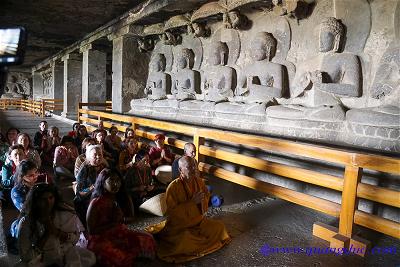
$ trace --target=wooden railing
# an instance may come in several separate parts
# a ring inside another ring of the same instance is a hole
[[[83,109],[81,108],[90,109],[91,107],[95,107],[97,109],[99,107],[103,108],[103,110],[108,111],[112,111],[112,101],[106,101],[105,103],[93,102],[88,103],[80,102],[78,106],[78,109]]]
[[[46,112],[54,113],[56,111],[62,111],[63,109],[63,99],[42,99],[42,106],[41,115],[43,118],[46,114]]]
[[[14,108],[16,109],[21,108],[21,99],[0,99],[0,109],[6,110],[11,108],[14,109]]]
[[[359,248],[358,254],[364,255],[369,242],[353,235],[354,223],[363,226],[396,238],[400,238],[400,223],[358,210],[358,199],[365,199],[397,208],[400,208],[400,191],[373,185],[362,183],[361,179],[364,169],[400,175],[400,158],[348,151],[290,141],[220,130],[209,129],[130,116],[83,109],[79,109],[78,120],[87,124],[91,131],[100,119],[104,120],[104,125],[107,129],[112,125],[116,125],[120,131],[124,131],[128,127],[133,127],[138,136],[153,140],[155,133],[137,129],[141,126],[163,131],[174,132],[193,137],[193,142],[196,146],[198,151],[197,157],[200,171],[231,182],[273,195],[277,197],[339,218],[339,229],[320,223],[314,223],[313,234],[330,242],[330,247],[348,247]],[[287,165],[230,152],[222,149],[218,149],[204,145],[204,139],[252,147],[274,153],[283,153],[313,160],[323,161],[328,163],[341,165],[344,169],[343,176],[336,176],[312,170]],[[341,204],[262,181],[215,166],[205,163],[203,157],[209,157],[248,167],[253,169],[341,192],[342,197]],[[168,138],[165,140],[170,145],[182,149],[186,141]]]
[[[35,115],[45,118],[46,112],[54,113],[54,111],[58,111],[63,110],[63,99],[43,99],[39,100],[23,99],[0,99],[0,108],[5,109],[15,108],[19,108],[23,110],[28,111]]]

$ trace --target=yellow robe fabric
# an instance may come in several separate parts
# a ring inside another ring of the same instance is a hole
[[[208,208],[209,193],[202,179],[197,178],[193,179],[188,183],[179,178],[171,182],[167,189],[166,193],[167,213],[166,211],[167,220],[155,225],[149,227],[145,230],[156,235],[158,242],[157,254],[159,258],[165,261],[178,263],[187,261],[204,256],[217,250],[229,243],[231,239],[228,234],[223,223],[219,221],[206,218],[204,215]],[[202,203],[197,205],[191,200],[194,194],[200,191],[205,192],[206,196]]]

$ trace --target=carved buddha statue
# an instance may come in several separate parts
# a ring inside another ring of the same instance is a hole
[[[234,80],[236,73],[234,69],[230,67],[226,66],[229,52],[228,46],[224,43],[220,41],[216,41],[211,45],[209,59],[211,66],[207,67],[204,72],[202,83],[202,91],[204,95],[204,98],[206,101],[217,102],[227,101],[229,97],[233,97]]]
[[[12,75],[10,75],[10,77],[5,88],[5,93],[0,97],[4,99],[15,98],[23,98],[24,91],[21,85],[19,84],[18,79],[16,76]]]
[[[285,69],[283,65],[271,62],[276,49],[276,41],[272,34],[264,32],[259,32],[252,41],[250,45],[250,55],[253,61],[250,65],[246,67],[246,85],[244,89],[240,94],[244,102],[252,103],[257,102],[259,103],[268,102],[275,97],[282,97],[284,84],[284,73]]]
[[[146,93],[148,99],[157,100],[162,99],[166,99],[167,92],[169,88],[170,84],[170,76],[163,71],[165,71],[166,61],[164,54],[156,53],[153,57],[149,65],[149,73],[147,81],[145,91],[145,95]]]
[[[292,84],[291,93],[291,99],[281,99],[277,101],[281,104],[290,104],[290,106],[284,107],[271,107],[267,109],[268,116],[286,117],[286,115],[299,119],[308,117],[312,119],[330,120],[333,116],[329,113],[336,112],[334,118],[344,120],[344,115],[343,104],[340,98],[351,97],[359,97],[361,93],[361,69],[359,60],[357,56],[353,54],[339,52],[341,39],[344,37],[344,27],[337,19],[330,17],[323,20],[320,25],[319,36],[319,55],[316,57],[300,65],[297,70]]]
[[[179,54],[176,61],[178,72],[176,73],[174,83],[173,81],[172,93],[177,100],[183,100],[196,99],[196,80],[197,76],[195,71],[191,69],[193,64],[194,58],[194,54],[191,49],[183,48]]]
[[[302,66],[296,74],[294,79],[295,95],[296,98],[292,99],[292,104],[300,104],[312,107],[326,105],[336,105],[340,103],[340,97],[356,97],[360,96],[360,79],[361,71],[358,58],[354,55],[346,53],[338,53],[340,45],[340,41],[344,34],[344,29],[342,24],[334,18],[331,17],[324,20],[321,24],[319,35],[319,50],[322,56],[319,67],[312,69]],[[308,90],[309,86],[312,89]]]

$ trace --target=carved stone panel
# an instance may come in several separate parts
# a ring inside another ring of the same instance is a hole
[[[161,23],[168,26],[159,34],[167,32],[180,40],[170,44],[167,39],[156,42],[153,54],[165,55],[165,74],[171,75],[171,92],[166,97],[154,99],[146,98],[132,100],[130,113],[150,117],[245,131],[278,135],[345,145],[351,145],[399,152],[399,127],[396,123],[400,121],[398,104],[400,100],[399,41],[400,8],[398,1],[337,0],[297,1],[219,0],[206,3],[184,19],[177,14]],[[200,76],[200,92],[193,85],[196,81],[196,76]],[[306,1],[308,6],[301,16],[300,10]],[[196,35],[194,24],[202,25]],[[190,57],[180,55],[185,50]],[[171,25],[171,21],[183,21]],[[210,29],[206,35],[204,29]]]
[[[51,69],[44,71],[41,73],[43,80],[43,95],[48,96],[48,95],[52,95],[53,85],[53,80],[52,73]]]
[[[346,39],[344,50],[345,51],[357,54],[362,52],[370,32],[371,26],[371,11],[370,6],[367,0],[334,0],[334,16],[339,19],[340,19],[343,24],[347,26]]]
[[[7,82],[5,88],[4,94],[2,94],[1,98],[21,98],[25,96],[29,96],[30,95],[32,90],[31,87],[32,82],[31,80],[30,73],[16,72],[10,72],[8,75]]]

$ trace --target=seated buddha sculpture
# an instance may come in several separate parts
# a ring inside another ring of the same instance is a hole
[[[192,70],[193,63],[194,59],[194,54],[191,49],[183,48],[179,54],[176,60],[177,67],[178,71],[175,76],[175,78],[172,87],[172,93],[175,97],[175,99],[180,100],[185,100],[196,99],[196,91],[197,79],[199,75],[196,71]]]
[[[279,117],[299,119],[323,120],[344,120],[345,116],[344,105],[341,100],[342,98],[357,97],[361,96],[361,68],[359,60],[356,55],[349,53],[343,53],[339,52],[342,38],[344,38],[344,26],[336,18],[328,17],[321,22],[319,30],[319,54],[315,57],[305,62],[298,67],[291,88],[291,98],[277,100],[282,106],[272,106],[267,109],[267,116],[272,117]]]
[[[170,85],[170,75],[165,73],[166,61],[164,54],[157,53],[153,57],[150,63],[149,68],[149,73],[145,89],[144,91],[148,98],[153,100],[166,99],[168,89]]]
[[[204,71],[202,82],[202,91],[204,95],[204,100],[212,102],[222,102],[226,101],[233,96],[234,80],[236,73],[234,69],[226,65],[228,59],[229,51],[228,47],[226,43],[219,41],[215,41],[217,42],[212,43],[210,50],[209,59],[211,66],[207,66]]]
[[[256,102],[261,103],[270,101],[275,97],[282,97],[284,86],[284,76],[285,68],[283,65],[272,62],[271,61],[274,55],[276,48],[276,41],[272,34],[265,32],[259,32],[252,41],[250,45],[250,55],[252,59],[252,63],[246,67],[246,87],[242,89],[240,94],[242,97],[243,102],[252,103]]]

